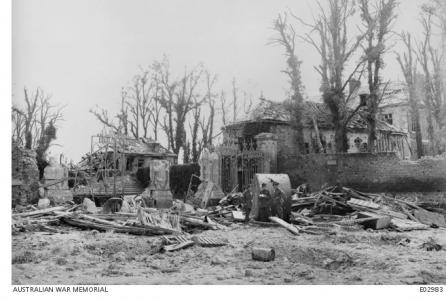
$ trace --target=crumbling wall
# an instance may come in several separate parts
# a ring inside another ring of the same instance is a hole
[[[39,183],[39,172],[36,159],[36,154],[34,151],[25,149],[14,143],[12,145],[12,203],[14,206],[18,204],[23,205],[32,201],[37,198]]]
[[[372,154],[368,153],[355,153],[353,154],[313,154],[298,156],[279,157],[278,162],[278,172],[289,174],[293,188],[303,183],[309,183],[312,189],[316,190],[326,185],[333,185],[338,183],[342,185],[370,192],[435,192],[446,191],[446,158],[426,158],[416,161],[401,160],[393,153]]]

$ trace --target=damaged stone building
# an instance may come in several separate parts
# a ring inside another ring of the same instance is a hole
[[[297,147],[294,136],[295,136],[294,130],[290,124],[290,114],[283,103],[279,103],[271,101],[262,98],[260,103],[253,111],[247,120],[237,122],[227,125],[224,129],[224,142],[230,141],[236,144],[241,148],[246,144],[256,146],[255,136],[265,132],[274,134],[277,140],[277,152],[278,160],[285,159],[289,155],[295,154]],[[307,101],[303,104],[305,153],[320,153],[331,154],[335,153],[334,136],[334,126],[329,109],[325,104]],[[378,152],[395,152],[401,159],[408,159],[410,156],[409,143],[408,145],[407,134],[398,128],[380,119],[377,123],[377,129],[378,137],[377,142]],[[348,131],[347,135],[349,148],[347,153],[359,153],[367,151],[367,126],[365,121],[358,113],[352,119],[348,125]],[[317,139],[317,132],[320,137],[320,145]]]
[[[142,193],[146,187],[150,185],[154,193],[163,194],[162,197],[171,199],[168,183],[168,170],[170,166],[177,163],[177,155],[169,151],[154,140],[143,138],[136,139],[127,136],[107,135],[94,135],[91,140],[91,152],[85,155],[75,169],[72,170],[74,177],[79,176],[79,180],[74,180],[73,189],[75,196],[79,198],[86,197],[107,198],[115,194],[124,195],[134,195]],[[141,183],[137,178],[138,171],[144,168],[150,170],[150,174],[142,177],[151,179]],[[163,179],[161,184],[159,179]]]

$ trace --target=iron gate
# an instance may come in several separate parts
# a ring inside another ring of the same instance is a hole
[[[230,147],[220,147],[219,151],[221,162],[221,185],[223,192],[228,193],[232,191],[237,187],[236,191],[243,191],[252,181],[256,173],[262,173],[264,164],[264,153],[257,150],[244,148],[244,150],[241,150],[237,147],[232,146]]]

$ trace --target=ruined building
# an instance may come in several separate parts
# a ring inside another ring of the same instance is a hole
[[[12,147],[12,202],[13,206],[18,204],[23,205],[29,203],[37,198],[37,196],[39,185],[39,172],[36,159],[36,153],[32,150],[26,149],[13,142]]]

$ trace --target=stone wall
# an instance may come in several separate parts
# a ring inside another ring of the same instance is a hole
[[[354,154],[313,154],[298,156],[278,157],[278,172],[289,174],[293,188],[303,183],[309,183],[313,190],[317,190],[326,185],[333,185],[337,183],[363,191],[376,192],[435,192],[446,191],[446,158],[426,158],[416,161],[399,160],[394,153],[373,154],[365,153],[356,153]]]
[[[37,199],[39,183],[39,172],[36,159],[36,154],[34,151],[25,149],[14,143],[12,145],[12,201],[13,205],[19,204],[23,205]]]

